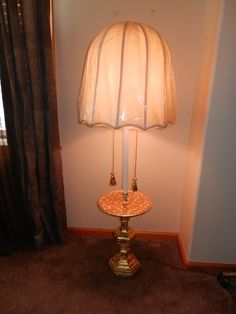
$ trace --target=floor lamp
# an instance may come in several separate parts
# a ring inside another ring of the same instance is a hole
[[[134,192],[128,189],[128,161],[129,139],[129,129],[146,130],[153,128],[163,129],[175,122],[175,87],[170,52],[166,42],[157,31],[141,23],[127,22],[122,22],[107,27],[96,36],[91,43],[87,52],[80,88],[78,101],[79,123],[94,127],[103,126],[116,129],[123,128],[123,190],[103,194],[98,200],[98,206],[107,214],[120,217],[121,225],[114,233],[119,247],[118,253],[110,259],[109,264],[115,274],[122,276],[132,276],[140,266],[139,260],[130,252],[130,242],[134,237],[134,233],[128,226],[129,218],[146,213],[151,208],[152,203],[148,196],[138,191]]]

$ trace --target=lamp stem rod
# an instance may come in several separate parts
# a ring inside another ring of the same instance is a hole
[[[126,194],[128,193],[128,155],[129,137],[129,131],[126,127],[124,130],[123,137],[123,193]]]

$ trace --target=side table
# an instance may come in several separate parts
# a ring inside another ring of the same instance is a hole
[[[123,191],[119,190],[116,190],[111,192],[105,193],[99,197],[97,203],[99,208],[105,213],[110,215],[115,216],[120,218],[120,226],[114,232],[114,237],[116,240],[119,249],[117,253],[109,260],[109,264],[112,270],[116,275],[121,276],[131,276],[140,268],[141,264],[135,256],[130,250],[130,245],[131,241],[135,238],[135,232],[128,226],[129,218],[137,216],[142,215],[149,211],[152,207],[152,203],[148,196],[138,191],[134,192],[130,190],[128,192],[128,196],[127,203],[122,202],[123,198]]]

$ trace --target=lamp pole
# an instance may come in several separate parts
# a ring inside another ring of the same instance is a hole
[[[123,139],[123,203],[127,203],[129,201],[127,200],[128,194],[128,169],[129,151],[129,132],[128,128],[124,128]]]

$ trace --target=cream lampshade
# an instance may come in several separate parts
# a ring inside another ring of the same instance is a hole
[[[138,128],[144,130],[155,128],[162,129],[175,122],[175,93],[174,78],[170,53],[166,41],[153,29],[143,24],[131,22],[123,22],[108,27],[98,34],[91,43],[88,50],[83,73],[78,101],[79,111],[79,122],[91,126],[107,126],[118,129],[126,126]]]
[[[119,252],[109,260],[109,264],[115,274],[121,276],[131,276],[139,269],[140,263],[130,251],[129,244],[134,237],[134,233],[128,226],[129,218],[144,214],[151,209],[152,203],[148,197],[139,191],[128,191],[128,158],[129,128],[135,128],[143,130],[154,128],[163,129],[175,122],[175,92],[174,77],[169,49],[165,40],[153,29],[143,24],[131,22],[122,22],[106,28],[95,37],[89,46],[83,72],[78,100],[79,123],[91,126],[105,126],[117,129],[124,128],[123,165],[123,191],[113,191],[102,195],[98,200],[98,206],[103,212],[115,216],[120,217],[121,225],[114,233],[119,247]]]

